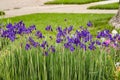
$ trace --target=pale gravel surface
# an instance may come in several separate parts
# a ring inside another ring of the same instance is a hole
[[[11,10],[15,8],[17,8],[30,7],[41,6],[45,4],[43,3],[49,1],[47,0],[0,0],[0,10]]]
[[[11,17],[23,15],[35,13],[99,13],[97,14],[102,13],[117,13],[117,10],[88,10],[87,8],[91,6],[102,4],[106,4],[120,1],[118,0],[110,0],[98,2],[88,4],[78,5],[44,5],[44,2],[46,2],[49,0],[1,0],[0,3],[0,10],[2,10],[7,14],[3,17]]]

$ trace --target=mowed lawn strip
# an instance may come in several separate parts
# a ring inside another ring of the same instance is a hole
[[[89,7],[88,9],[118,9],[119,7],[119,3],[110,3],[110,4],[98,5]]]
[[[111,30],[115,27],[111,27],[108,23],[108,21],[115,15],[113,14],[76,14],[70,13],[72,14],[67,14],[61,13],[63,14],[53,13],[40,13],[38,14],[33,14],[21,16],[10,18],[4,19],[4,22],[8,23],[9,22],[16,23],[22,20],[27,25],[25,26],[36,25],[37,29],[41,31],[46,34],[45,27],[49,25],[51,25],[54,31],[55,31],[58,26],[59,26],[63,28],[70,27],[68,26],[73,26],[74,30],[80,29],[79,28],[80,26],[87,27],[87,22],[90,21],[91,21],[93,25],[94,26],[89,28],[89,29],[94,36],[98,31],[105,29],[107,29]]]
[[[95,2],[101,1],[105,1],[103,0],[52,0],[54,1],[49,1],[44,4],[83,4]]]

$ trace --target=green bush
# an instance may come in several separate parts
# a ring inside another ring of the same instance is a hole
[[[5,15],[5,12],[1,11],[0,10],[0,15]]]

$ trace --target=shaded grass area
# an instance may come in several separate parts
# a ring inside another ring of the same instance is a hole
[[[0,10],[0,15],[5,15],[5,12],[1,11]]]
[[[109,3],[111,4],[107,4],[94,6],[89,7],[88,9],[118,9],[119,7],[119,3]]]
[[[82,4],[91,3],[91,2],[104,1],[102,0],[55,0],[47,2],[44,4]]]

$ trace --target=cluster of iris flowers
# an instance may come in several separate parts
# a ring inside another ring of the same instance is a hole
[[[85,51],[89,49],[90,50],[94,50],[98,47],[112,47],[116,49],[120,49],[120,34],[117,33],[117,31],[113,30],[112,34],[109,30],[103,30],[99,32],[98,33],[96,37],[96,38],[92,36],[88,29],[81,27],[77,30],[74,33],[73,26],[69,26],[71,27],[67,27],[64,29],[61,28],[63,27],[57,27],[56,31],[57,31],[56,37],[55,40],[56,38],[56,43],[59,44],[63,44],[61,45],[65,46],[63,47],[68,49],[72,52],[77,48],[83,49]],[[43,53],[46,55],[48,55],[48,51],[49,53],[50,51],[54,53],[55,52],[57,48],[54,47],[56,46],[51,45],[50,46],[46,40],[45,39],[44,41],[45,37],[46,36],[43,36],[42,32],[38,30],[37,31],[35,25],[33,25],[27,28],[23,22],[24,21],[21,21],[13,25],[11,23],[7,24],[5,29],[1,28],[0,29],[0,37],[3,38],[7,38],[11,40],[12,42],[16,40],[18,38],[15,36],[19,35],[22,36],[26,34],[34,34],[37,39],[41,39],[43,40],[40,44],[40,42],[36,42],[30,35],[26,41],[25,49],[28,50],[29,50],[34,47],[39,47],[43,49]],[[46,31],[50,31],[53,32],[52,26],[50,25],[45,28]],[[94,25],[89,21],[87,24],[88,27],[90,27]],[[49,37],[52,39],[52,36]]]

